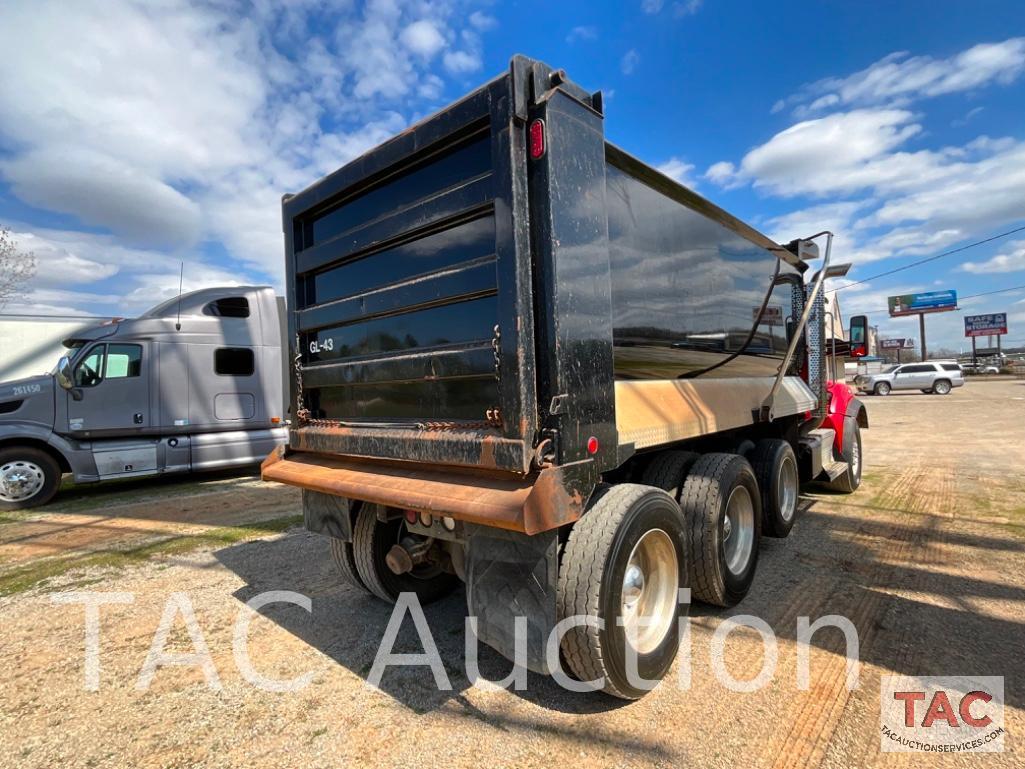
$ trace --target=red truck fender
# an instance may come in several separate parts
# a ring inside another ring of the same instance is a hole
[[[823,426],[833,429],[835,433],[834,446],[838,453],[842,452],[845,436],[844,424],[846,416],[853,418],[860,427],[865,429],[869,427],[867,412],[861,400],[857,398],[853,390],[843,382],[837,381],[827,382],[827,392],[829,396],[829,404]]]

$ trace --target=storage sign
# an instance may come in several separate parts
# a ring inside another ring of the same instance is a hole
[[[964,317],[965,337],[972,337],[1007,334],[1007,318],[1006,313],[994,313]]]
[[[888,298],[889,313],[891,317],[924,313],[948,311],[956,309],[957,305],[957,293],[953,290],[931,292],[893,296]]]

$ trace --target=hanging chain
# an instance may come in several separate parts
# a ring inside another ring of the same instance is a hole
[[[501,358],[500,354],[501,336],[501,332],[499,324],[495,324],[493,328],[493,337],[491,342],[493,351],[495,370],[495,377],[500,383],[501,379]],[[486,410],[486,418],[488,426],[502,428],[502,418],[500,408],[496,406]]]
[[[301,424],[306,423],[310,421],[310,412],[306,407],[304,401],[301,354],[301,345],[299,333],[297,333],[295,346],[294,367],[296,386],[296,398],[297,410],[296,415],[297,421]]]

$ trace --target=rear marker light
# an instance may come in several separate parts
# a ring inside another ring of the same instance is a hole
[[[535,160],[541,158],[544,154],[546,149],[545,138],[545,128],[543,120],[537,119],[530,124],[529,131],[530,157]]]
[[[588,453],[593,455],[597,453],[599,449],[599,443],[597,437],[591,436],[588,440],[586,446]]]
[[[456,523],[454,519],[447,516],[442,518],[442,523],[445,529],[449,531],[454,531],[456,527]]]
[[[432,517],[429,513],[421,512],[419,516],[420,523],[425,527],[430,527],[432,524]]]
[[[417,523],[417,515],[416,511],[410,510],[406,510],[404,513],[405,520],[411,525]]]

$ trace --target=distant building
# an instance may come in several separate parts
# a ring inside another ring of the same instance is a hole
[[[95,326],[111,319],[107,317],[10,315],[0,314],[0,381],[8,381],[50,372],[65,350],[61,340],[74,336],[77,331]]]

